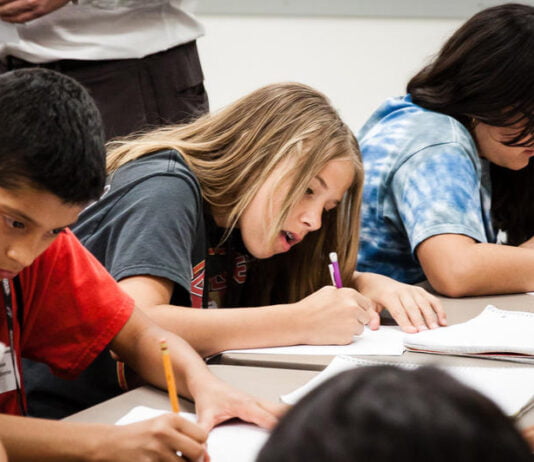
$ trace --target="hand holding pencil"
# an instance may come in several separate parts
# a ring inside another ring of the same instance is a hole
[[[173,413],[178,414],[180,410],[178,397],[172,364],[166,339],[160,339],[160,348],[162,357],[162,361],[164,370],[168,393]],[[209,456],[206,451],[197,461],[200,462],[209,462]],[[182,456],[182,451],[178,452]]]

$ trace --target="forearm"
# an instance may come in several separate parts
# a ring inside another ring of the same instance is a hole
[[[198,309],[168,304],[175,287],[174,283],[166,279],[152,276],[138,276],[123,279],[119,283],[122,289],[132,297],[143,312],[160,326],[177,334],[189,342],[201,356],[206,357],[228,349],[285,345],[306,343],[308,331],[312,328],[307,321],[308,317],[303,311],[301,304],[279,305],[266,307],[221,309]]]
[[[426,275],[431,285],[439,292],[454,297],[525,292],[534,290],[534,249],[493,244],[477,243],[462,249],[456,256],[444,254],[439,265],[431,265],[423,266]]]
[[[305,342],[305,331],[304,322],[299,315],[299,309],[294,305],[281,305],[251,308],[213,309],[197,309],[165,305],[160,305],[155,307],[145,308],[144,312],[155,322],[183,338],[203,357],[207,357],[228,349],[251,348],[291,345]]]
[[[86,461],[97,460],[96,452],[102,438],[109,434],[110,425],[78,424],[6,415],[0,415],[0,438],[4,444],[10,462],[21,462],[26,461],[30,462],[67,461]]]
[[[167,389],[160,347],[160,340],[165,339],[168,344],[173,365],[178,393],[186,398],[193,399],[195,394],[195,384],[213,379],[202,359],[186,341],[170,332],[150,323],[149,327],[144,328],[131,342],[134,347],[125,349],[115,346],[116,341],[112,342],[111,347],[114,352],[146,381],[162,389]],[[144,316],[140,311],[136,316]]]

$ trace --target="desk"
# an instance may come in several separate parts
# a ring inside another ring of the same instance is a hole
[[[316,375],[317,371],[309,371],[271,368],[209,365],[210,371],[216,376],[237,388],[261,399],[278,402],[280,395],[290,392],[303,385]],[[159,409],[171,409],[167,392],[148,386],[142,386],[68,417],[62,420],[73,422],[98,423],[106,423],[111,424],[115,422],[135,406],[142,405]],[[180,399],[180,409],[187,412],[194,412],[194,405],[188,400]]]
[[[310,371],[286,369],[237,366],[212,365],[208,366],[213,374],[237,388],[259,398],[275,402],[279,400],[280,395],[285,394],[303,385],[318,373],[317,371]],[[160,409],[171,409],[167,393],[150,386],[143,386],[73,415],[63,420],[74,422],[99,423],[113,424],[135,406],[142,405]],[[518,424],[522,428],[534,425],[534,408],[519,420]],[[186,400],[180,399],[181,409],[189,412],[193,411],[193,404]]]
[[[484,296],[477,297],[453,298],[439,297],[447,314],[449,325],[466,321],[476,316],[489,304],[495,305],[497,308],[510,310],[534,312],[534,296],[525,294],[516,294],[512,295]],[[292,355],[225,353],[213,359],[220,364],[250,366],[275,367],[282,368],[314,370],[321,370],[332,361],[332,356]],[[433,355],[418,353],[406,352],[401,356],[360,356],[365,359],[374,359],[384,361],[450,364],[450,365],[483,366],[493,365],[501,367],[518,366],[518,363],[480,359],[463,358],[441,355]]]

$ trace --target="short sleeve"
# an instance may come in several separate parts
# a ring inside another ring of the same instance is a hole
[[[459,145],[452,142],[428,147],[413,155],[396,171],[392,181],[392,188],[396,209],[409,240],[412,252],[423,241],[431,236],[448,233],[466,235],[479,242],[487,242],[485,231],[480,193],[480,174],[468,153]]]
[[[21,350],[24,357],[46,363],[59,375],[69,377],[75,376],[85,369],[121,330],[131,315],[134,308],[134,301],[125,294],[98,261],[83,247],[69,230],[59,236],[49,248],[21,273],[24,313],[21,332]]]
[[[173,174],[159,174],[145,179],[131,187],[115,203],[112,208],[84,244],[89,248],[105,246],[104,257],[104,264],[117,281],[131,276],[146,275],[165,278],[178,284],[189,293],[191,281],[191,259],[196,237],[199,233],[201,206],[199,191],[191,178]]]

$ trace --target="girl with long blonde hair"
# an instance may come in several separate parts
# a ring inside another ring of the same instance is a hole
[[[300,344],[346,344],[367,325],[376,330],[379,325],[378,312],[385,306],[405,331],[412,332],[445,324],[445,317],[438,300],[420,288],[401,284],[379,275],[355,273],[358,245],[359,214],[363,181],[363,168],[356,139],[322,93],[299,83],[281,83],[263,87],[216,113],[206,115],[187,125],[166,127],[110,143],[108,158],[109,191],[95,204],[85,210],[73,230],[148,315],[187,340],[205,357],[227,349]],[[338,254],[344,288],[336,289],[330,285],[328,253],[334,251]],[[190,310],[189,306],[236,309]]]

